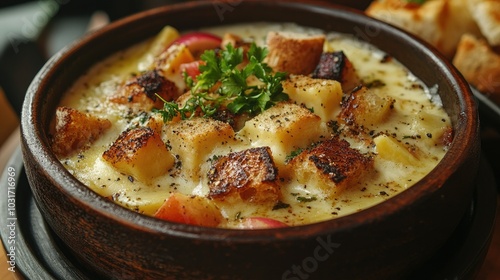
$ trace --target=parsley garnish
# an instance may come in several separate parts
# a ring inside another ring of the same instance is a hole
[[[221,105],[225,105],[229,111],[236,114],[240,113],[257,114],[271,107],[279,101],[288,100],[288,95],[284,93],[281,82],[286,78],[286,73],[280,72],[273,73],[271,68],[263,61],[269,51],[265,48],[252,43],[247,53],[248,62],[243,68],[238,67],[244,61],[243,48],[236,48],[228,44],[225,49],[217,53],[213,50],[206,51],[200,56],[203,63],[199,66],[200,72],[195,81],[184,75],[187,85],[191,90],[191,96],[182,108],[177,103],[164,101],[164,109],[157,110],[162,116],[164,121],[168,121],[179,114],[182,119],[193,117],[196,110],[201,110],[203,116],[209,117],[213,115]],[[249,85],[247,81],[252,76],[258,79],[261,83]]]
[[[317,198],[313,196],[314,197],[307,197],[299,196],[296,198],[298,202],[309,202],[316,201],[317,199]]]

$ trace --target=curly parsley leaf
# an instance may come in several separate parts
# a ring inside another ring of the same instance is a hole
[[[218,53],[213,50],[205,51],[201,56],[202,62],[199,67],[200,72],[195,81],[184,74],[187,86],[191,89],[191,96],[182,108],[177,103],[164,101],[164,108],[155,111],[162,115],[164,121],[168,121],[179,114],[182,119],[190,118],[195,115],[194,112],[198,109],[202,111],[203,115],[209,117],[213,115],[222,104],[226,104],[228,110],[236,114],[242,113],[257,114],[271,107],[278,102],[288,100],[288,95],[284,93],[281,82],[286,78],[286,73],[281,72],[273,73],[272,69],[263,61],[268,53],[267,49],[252,43],[246,55],[248,63],[241,68],[244,58],[243,48],[235,48],[231,45],[227,45],[225,49]],[[258,79],[261,83],[249,85],[248,79],[253,76]],[[216,90],[212,92],[215,85],[218,85]]]

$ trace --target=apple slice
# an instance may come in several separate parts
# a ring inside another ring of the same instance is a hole
[[[249,217],[241,220],[241,223],[239,224],[239,228],[244,229],[264,229],[277,228],[288,227],[288,225],[280,221],[274,219],[263,217]]]
[[[202,226],[217,227],[223,219],[222,214],[212,201],[204,197],[186,195],[179,193],[174,193],[169,196],[161,207],[157,211],[154,216],[158,218],[174,222]]]
[[[172,42],[172,44],[184,44],[191,52],[195,58],[199,58],[199,57],[205,50],[214,49],[219,47],[223,39],[218,36],[210,33],[202,32],[190,32],[192,33],[187,33],[181,36]]]
[[[199,66],[204,62],[200,60],[181,64],[180,67],[181,73],[182,73],[186,72],[188,76],[190,76],[194,81],[199,74],[200,74],[200,71]]]

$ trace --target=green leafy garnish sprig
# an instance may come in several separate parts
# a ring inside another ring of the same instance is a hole
[[[229,43],[224,50],[217,53],[213,50],[206,51],[200,56],[203,63],[199,66],[200,72],[195,81],[184,74],[187,86],[191,91],[191,96],[182,108],[175,102],[168,102],[164,100],[164,107],[158,111],[166,122],[178,115],[183,119],[192,118],[197,110],[201,110],[203,116],[208,117],[212,116],[222,104],[230,111],[235,114],[247,113],[251,115],[258,114],[271,107],[278,102],[288,100],[288,95],[284,93],[281,82],[286,78],[286,73],[274,71],[263,61],[269,51],[264,47],[259,47],[253,42],[247,52],[248,63],[241,67],[244,60],[243,48],[235,48]],[[261,82],[254,84],[249,84],[248,79],[253,76]]]

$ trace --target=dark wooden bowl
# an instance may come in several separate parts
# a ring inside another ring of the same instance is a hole
[[[480,148],[477,113],[468,84],[442,56],[408,34],[356,12],[333,6],[318,6],[297,2],[251,1],[235,1],[223,12],[213,6],[224,2],[194,2],[151,10],[120,20],[82,39],[54,56],[41,70],[29,88],[22,112],[22,147],[26,171],[36,202],[48,224],[79,260],[88,268],[108,278],[121,279],[314,279],[388,279],[406,276],[434,253],[453,232],[471,201],[479,159]],[[400,61],[429,86],[437,84],[445,107],[451,118],[455,136],[450,148],[440,164],[427,176],[406,191],[374,207],[342,218],[304,226],[277,229],[246,231],[209,228],[172,223],[144,216],[121,207],[96,194],[74,178],[59,162],[49,147],[48,128],[58,103],[66,89],[92,65],[110,54],[156,34],[166,24],[183,29],[248,21],[290,21],[300,24],[354,35],[384,50]]]

